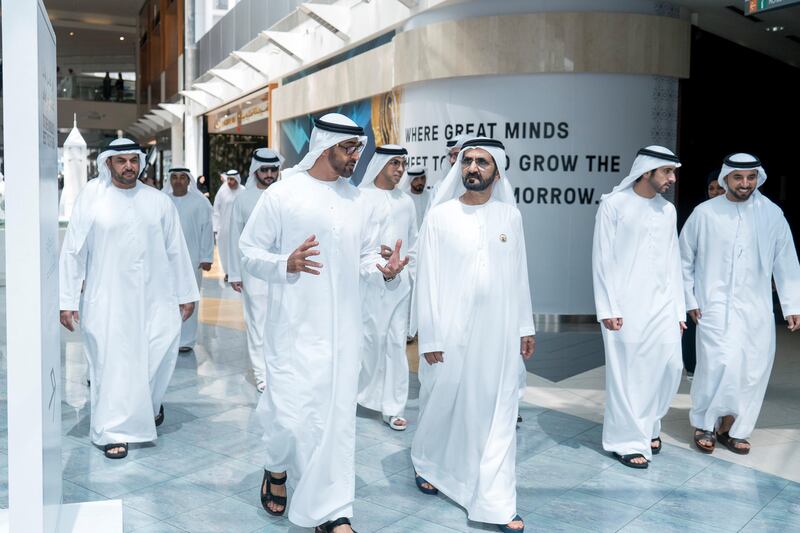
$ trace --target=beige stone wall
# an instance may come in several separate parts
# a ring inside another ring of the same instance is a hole
[[[407,84],[436,79],[468,76],[548,73],[606,73],[656,75],[685,78],[689,75],[690,47],[690,25],[688,21],[666,17],[621,13],[570,12],[566,13],[535,13],[471,18],[434,24],[398,34],[393,42],[279,88],[274,92],[273,119],[278,121],[373,96]]]

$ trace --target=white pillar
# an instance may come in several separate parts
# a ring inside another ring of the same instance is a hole
[[[122,533],[122,508],[120,500],[62,505],[61,424],[61,368],[59,344],[58,235],[56,47],[55,35],[41,0],[4,0],[2,17],[4,100],[3,106],[6,184],[6,274],[8,409],[8,452],[9,510],[0,513],[0,531],[39,533],[100,531],[111,533]]]

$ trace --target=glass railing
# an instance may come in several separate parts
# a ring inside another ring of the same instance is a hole
[[[59,77],[58,86],[58,97],[79,100],[120,102],[125,103],[136,103],[136,82],[129,80],[122,80],[122,86],[118,85],[119,80],[112,77],[110,85],[104,84],[104,78],[100,77],[81,75]]]

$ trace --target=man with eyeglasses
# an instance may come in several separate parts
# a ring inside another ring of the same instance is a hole
[[[407,421],[403,416],[408,397],[408,361],[405,350],[409,324],[408,318],[412,283],[411,276],[404,276],[396,290],[387,290],[384,286],[367,285],[363,288],[364,338],[362,349],[362,363],[359,381],[358,404],[381,413],[383,421],[393,430],[402,431],[407,428]],[[393,242],[402,241],[401,256],[409,252],[412,262],[408,270],[413,275],[413,251],[417,236],[416,212],[413,202],[398,186],[404,176],[407,165],[408,152],[405,148],[395,145],[385,145],[377,148],[367,168],[359,187],[366,202],[372,206],[374,213],[374,223],[380,227],[381,255],[387,260],[391,254]]]
[[[280,169],[283,159],[278,153],[268,148],[259,148],[253,154],[250,165],[248,182],[249,186],[235,198],[230,215],[230,244],[231,256],[228,261],[228,281],[233,289],[242,294],[244,316],[246,328],[247,347],[256,388],[258,392],[263,392],[266,385],[265,332],[267,318],[268,286],[265,281],[249,274],[241,268],[241,257],[239,242],[242,231],[263,192],[279,179]]]
[[[343,115],[332,113],[315,120],[307,155],[261,196],[240,237],[243,270],[270,283],[270,304],[267,311],[267,374],[270,380],[257,408],[263,425],[266,450],[265,471],[260,494],[262,505],[271,515],[282,515],[286,509],[286,480],[295,486],[287,518],[300,527],[316,527],[317,533],[350,533],[355,491],[355,414],[362,335],[361,282],[393,290],[399,287],[408,258],[400,258],[402,242],[390,243],[394,249],[385,264],[380,255],[379,226],[373,223],[372,207],[364,201],[363,193],[349,182],[367,139],[362,128]]]
[[[477,137],[464,143],[453,168],[437,190],[419,238],[416,289],[419,335],[420,419],[411,450],[417,488],[427,495],[442,493],[466,509],[470,520],[494,524],[503,532],[522,532],[525,526],[516,509],[516,426],[521,359],[530,359],[536,346],[522,220],[503,166],[507,158],[501,141]]]

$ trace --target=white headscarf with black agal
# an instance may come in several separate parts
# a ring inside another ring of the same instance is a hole
[[[68,245],[76,253],[81,249],[90,231],[96,216],[97,207],[103,200],[104,196],[110,187],[114,187],[112,180],[112,174],[107,162],[112,157],[116,155],[138,155],[140,174],[145,167],[146,160],[144,151],[138,144],[127,138],[114,139],[97,158],[98,178],[89,181],[76,198],[69,225],[72,236]]]
[[[652,145],[639,149],[630,172],[623,180],[608,193],[601,196],[601,200],[605,199],[622,191],[632,186],[643,174],[664,166],[673,166],[678,169],[681,165],[678,157],[670,150],[664,147],[656,145]]]
[[[168,172],[168,177],[164,180],[164,184],[162,190],[165,194],[172,196],[174,193],[171,182],[171,175],[178,173],[186,173],[190,180],[188,191],[189,194],[197,194],[201,196],[205,199],[205,197],[199,189],[197,185],[196,179],[190,169],[183,167],[171,167]]]
[[[427,173],[424,167],[418,166],[409,167],[406,173],[398,186],[399,189],[409,194],[414,194],[411,190],[411,183],[415,178],[422,177],[427,177]]]
[[[377,147],[373,156],[370,160],[362,180],[359,185],[360,189],[371,188],[375,188],[375,180],[377,176],[384,168],[389,161],[396,157],[401,157],[407,161],[408,159],[408,151],[404,148],[398,145],[389,144]],[[403,179],[406,179],[404,174]]]
[[[728,185],[724,178],[738,170],[756,170],[758,178],[756,188],[749,199],[753,202],[755,226],[754,231],[757,241],[760,265],[766,271],[771,271],[773,262],[774,252],[769,245],[773,240],[770,235],[772,228],[770,213],[770,206],[766,204],[773,203],[758,190],[767,180],[767,175],[759,158],[751,154],[745,153],[735,153],[724,158],[718,179],[718,183],[725,189],[726,193],[729,189]]]
[[[256,179],[255,175],[256,171],[265,166],[273,168],[276,167],[280,170],[283,164],[284,160],[283,156],[276,151],[266,147],[255,149],[251,161],[249,171],[249,175],[248,179]]]
[[[285,179],[298,172],[310,170],[324,151],[338,144],[355,138],[360,143],[366,145],[367,139],[363,128],[357,125],[353,120],[339,113],[329,113],[318,119],[315,119],[309,142],[309,151],[298,164],[284,172],[282,177]]]
[[[500,140],[486,138],[473,138],[463,142],[457,160],[437,189],[436,194],[431,200],[429,209],[452,199],[458,198],[467,191],[463,184],[461,163],[465,150],[480,148],[486,150],[492,157],[499,173],[500,179],[494,183],[492,191],[492,199],[515,206],[516,202],[511,184],[508,179],[505,171],[506,157],[504,146]]]

